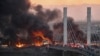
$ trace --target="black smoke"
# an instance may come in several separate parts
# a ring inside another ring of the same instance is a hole
[[[0,0],[0,29],[4,39],[5,37],[7,40],[6,42],[8,43],[9,41],[11,45],[14,45],[17,41],[19,37],[20,39],[20,36],[24,36],[28,38],[23,39],[25,38],[21,38],[22,41],[24,39],[26,42],[31,41],[31,33],[37,31],[42,31],[46,37],[50,38],[51,40],[52,38],[52,34],[53,34],[51,30],[49,28],[48,23],[47,25],[48,21],[53,20],[59,16],[58,10],[54,10],[52,11],[48,9],[43,12],[44,9],[43,9],[41,5],[38,5],[34,7],[34,10],[37,11],[37,14],[32,14],[27,11],[30,9],[30,5],[29,0]]]
[[[5,38],[7,40],[7,44],[10,40],[11,44],[14,44],[16,41],[17,39],[16,36],[17,38],[16,34],[18,27],[18,26],[13,23],[13,20],[18,19],[16,16],[20,17],[19,14],[27,13],[30,6],[30,2],[29,4],[28,0],[0,0],[0,30],[2,31],[0,31],[2,34],[4,39]],[[19,28],[21,28],[20,26]]]
[[[28,0],[0,0],[0,13],[1,15],[5,14],[3,15],[7,14],[5,15],[10,14],[14,14],[26,12],[28,10],[30,6],[30,4]]]
[[[81,42],[86,43],[86,41],[83,31],[80,30],[78,26],[74,21],[72,17],[68,17],[67,21],[67,25],[68,35],[69,37],[67,38],[72,39],[69,41],[74,42],[76,41],[74,40],[77,40]],[[62,33],[61,32],[63,33],[63,22],[59,22],[61,23],[56,23],[54,26],[54,30],[59,29],[61,30],[58,32]]]
[[[42,5],[36,5],[38,6],[34,6],[33,9],[37,12],[36,15],[38,17],[42,19],[40,20],[43,20],[47,22],[54,20],[60,17],[61,13],[61,11],[57,9],[52,10],[48,9],[44,9]]]
[[[32,13],[34,14],[29,13],[28,11],[30,8],[30,4],[29,0],[0,0],[0,30],[2,31],[0,31],[4,37],[2,38],[7,38],[7,44],[10,40],[12,46],[13,44],[14,46],[15,41],[16,43],[19,37],[20,39],[20,35],[21,36],[23,36],[26,38],[21,38],[23,40],[25,40],[25,42],[31,41],[32,32],[38,31],[42,31],[44,33],[45,37],[47,37],[52,40],[53,34],[53,32],[49,29],[48,22],[52,21],[56,19],[61,18],[60,15],[61,15],[61,11],[57,9],[52,10],[48,9],[44,9],[42,5],[38,5],[33,7],[33,10],[37,11],[36,12],[36,14]],[[75,33],[77,38],[82,36],[80,35],[83,35],[83,32],[78,29],[78,25],[75,24],[72,18],[69,18],[68,21],[68,29],[70,32],[73,28],[74,33]],[[58,23],[55,27],[54,25],[54,29],[60,28],[58,27],[60,26],[58,25],[63,26],[63,24],[61,23],[59,24]],[[63,29],[61,26],[62,31]]]

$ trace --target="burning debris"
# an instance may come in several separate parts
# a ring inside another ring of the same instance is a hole
[[[20,40],[18,37],[18,42],[16,43],[16,47],[20,48],[23,47],[24,47],[24,45]]]
[[[43,32],[39,31],[35,32],[33,32],[33,37],[34,35],[33,40],[35,46],[40,46],[48,44],[51,44],[52,42],[48,37],[44,36]]]

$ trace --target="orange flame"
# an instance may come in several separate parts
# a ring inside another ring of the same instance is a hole
[[[20,42],[20,39],[18,37],[18,44],[17,42],[16,47],[20,48],[24,47],[24,44]]]
[[[51,40],[48,38],[44,36],[43,32],[39,31],[35,32],[33,32],[34,37],[39,39],[34,40],[34,45],[36,46],[40,46],[48,44],[51,44]]]
[[[25,46],[23,45],[25,44],[23,44],[19,42],[20,43],[16,44],[16,47],[20,48]]]

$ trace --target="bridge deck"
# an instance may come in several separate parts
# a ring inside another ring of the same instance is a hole
[[[68,47],[56,46],[51,46],[48,48],[53,49],[65,51],[70,51],[79,53],[86,56],[99,56],[97,54],[92,51],[89,50],[84,48],[74,48]]]

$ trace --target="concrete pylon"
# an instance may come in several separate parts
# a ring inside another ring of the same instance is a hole
[[[67,7],[64,7],[63,10],[63,46],[67,45],[68,40],[67,35]]]
[[[91,45],[91,7],[87,7],[87,45]]]

